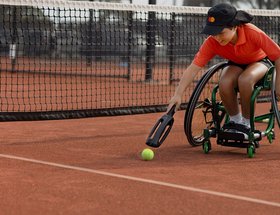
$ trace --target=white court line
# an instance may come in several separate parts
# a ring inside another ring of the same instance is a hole
[[[32,159],[16,156],[5,154],[0,154],[0,157],[10,159],[18,160],[33,163],[38,164],[67,169],[79,171],[96,174],[107,176],[124,179],[134,181],[151,184],[168,187],[171,188],[175,188],[180,190],[184,190],[193,192],[202,193],[215,196],[244,201],[261,204],[270,206],[279,207],[280,207],[280,203],[276,202],[274,202],[258,199],[242,196],[227,193],[214,191],[187,186],[158,181],[130,176],[107,172],[103,171],[80,167],[73,166],[50,162]]]

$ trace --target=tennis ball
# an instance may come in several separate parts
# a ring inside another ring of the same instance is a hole
[[[154,153],[151,149],[147,148],[143,150],[141,154],[142,159],[146,161],[152,160],[154,157]]]

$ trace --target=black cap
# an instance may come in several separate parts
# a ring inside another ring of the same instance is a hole
[[[253,18],[251,15],[246,12],[242,11],[237,11],[237,9],[231,5],[226,3],[222,3],[216,5],[209,9],[207,16],[206,25],[203,30],[202,33],[210,35],[216,35],[220,33],[225,27],[231,26],[235,26],[242,23],[246,23],[250,22]]]

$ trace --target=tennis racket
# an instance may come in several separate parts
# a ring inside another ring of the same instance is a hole
[[[175,110],[176,106],[174,104],[171,109],[164,115],[158,120],[152,129],[146,141],[146,143],[148,146],[157,148],[158,147],[163,143],[170,131],[173,125],[174,121],[173,115],[175,114]]]

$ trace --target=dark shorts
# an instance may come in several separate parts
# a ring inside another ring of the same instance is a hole
[[[274,65],[267,57],[265,58],[264,58],[256,62],[259,62],[263,64],[269,68]],[[239,67],[243,69],[244,70],[251,64],[238,64],[232,61],[228,61],[228,65],[234,65]]]

